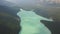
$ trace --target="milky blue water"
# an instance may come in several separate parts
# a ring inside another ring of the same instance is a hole
[[[43,19],[44,20],[50,20],[43,17],[39,16],[32,11],[28,11],[22,10],[18,13],[19,17],[21,17],[21,24],[20,24],[22,27],[22,31],[18,34],[51,34],[50,30],[45,26],[43,25],[45,24],[43,24],[39,21]]]

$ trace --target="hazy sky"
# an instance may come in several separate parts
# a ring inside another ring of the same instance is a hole
[[[55,5],[57,6],[59,4],[56,5],[57,4],[55,3],[60,3],[60,1],[58,0],[6,0],[12,3],[14,3],[18,6],[22,8],[27,10],[30,9],[31,10],[32,9],[41,8],[42,6],[42,8],[51,6],[55,6]]]

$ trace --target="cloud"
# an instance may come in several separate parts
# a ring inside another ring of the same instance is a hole
[[[47,1],[42,0],[44,1],[38,0],[5,0],[7,1],[15,4],[21,8],[22,8],[26,10],[30,10],[38,8],[43,8],[50,7],[54,7],[55,5],[55,7],[58,6],[58,4],[56,5],[56,1],[49,1],[45,0]],[[52,3],[51,4],[51,2],[52,2]],[[60,6],[60,5],[59,5],[59,6]]]

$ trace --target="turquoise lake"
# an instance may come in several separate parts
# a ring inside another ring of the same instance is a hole
[[[19,17],[21,17],[21,24],[20,24],[22,27],[22,31],[18,34],[51,34],[51,32],[45,25],[40,22],[40,20],[50,20],[48,19],[47,19],[34,13],[33,11],[29,11],[21,10],[18,14]]]

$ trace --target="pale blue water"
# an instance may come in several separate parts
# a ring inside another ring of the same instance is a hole
[[[50,30],[45,26],[43,25],[45,24],[43,24],[39,21],[43,19],[46,20],[50,20],[43,17],[39,16],[32,11],[28,11],[22,10],[17,14],[21,17],[21,24],[20,25],[22,26],[22,30],[21,33],[18,34],[51,34]]]

